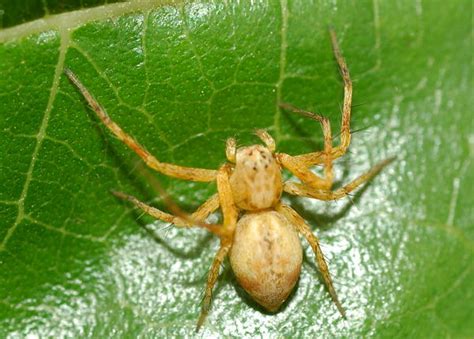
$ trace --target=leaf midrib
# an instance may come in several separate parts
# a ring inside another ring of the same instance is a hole
[[[175,1],[171,0],[153,0],[151,1],[136,1],[121,3],[116,3],[104,5],[92,8],[78,10],[49,16],[2,30],[0,30],[0,43],[4,43],[24,38],[36,34],[53,30],[56,30],[62,33],[70,32],[81,26],[91,22],[110,19],[135,12],[148,11],[167,5],[175,5],[184,2],[180,0]]]

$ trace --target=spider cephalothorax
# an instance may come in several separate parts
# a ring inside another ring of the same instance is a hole
[[[233,195],[234,201],[238,208],[251,211],[269,208],[274,206],[279,202],[282,192],[282,186],[281,169],[270,150],[266,147],[261,145],[254,145],[252,146],[239,148],[236,153],[235,162],[235,166],[230,177],[230,182]]]
[[[341,129],[341,143],[333,148],[330,124],[324,117],[279,102],[280,107],[294,111],[317,121],[321,124],[324,136],[324,150],[295,156],[275,152],[275,140],[266,132],[258,129],[257,134],[265,145],[254,145],[237,149],[234,138],[227,139],[226,152],[228,162],[216,170],[185,167],[161,162],[147,151],[110,118],[72,71],[66,68],[65,73],[78,88],[101,120],[116,136],[140,156],[148,166],[164,174],[185,180],[209,182],[216,181],[218,190],[190,216],[175,208],[176,216],[150,206],[127,194],[115,192],[116,196],[131,202],[153,217],[173,224],[178,227],[203,227],[220,238],[220,246],[209,272],[198,328],[201,326],[210,308],[212,293],[223,260],[230,253],[230,262],[238,281],[253,298],[269,311],[277,311],[290,293],[299,277],[302,259],[302,249],[297,233],[303,234],[316,255],[316,262],[329,292],[341,315],[345,313],[335,291],[331,277],[317,238],[301,216],[289,206],[282,204],[280,200],[282,192],[324,200],[332,200],[344,197],[356,188],[373,177],[394,158],[386,159],[348,184],[336,190],[331,190],[333,179],[333,161],[344,154],[349,146],[351,137],[350,126],[352,87],[348,69],[337,44],[335,33],[330,31],[334,52],[344,83],[344,99]],[[219,225],[205,223],[206,218],[220,207],[223,217],[223,223]],[[282,182],[281,171],[285,167],[302,182]],[[315,165],[323,165],[323,176],[316,175],[310,168]]]

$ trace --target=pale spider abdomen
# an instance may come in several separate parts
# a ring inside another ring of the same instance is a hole
[[[236,277],[240,284],[252,297],[256,301],[266,309],[272,312],[276,312],[290,294],[300,275],[302,260],[302,248],[296,231],[283,215],[275,211],[267,211],[263,212],[251,212],[244,215],[239,221],[236,228],[233,243],[230,254],[230,262]]]
[[[230,182],[235,203],[240,208],[246,210],[259,210],[269,208],[273,206],[279,201],[282,191],[282,184],[281,171],[280,167],[275,160],[272,153],[265,147],[261,145],[254,145],[247,147],[243,147],[237,150],[235,168],[230,178]]]

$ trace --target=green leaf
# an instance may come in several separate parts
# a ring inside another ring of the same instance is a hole
[[[395,154],[398,159],[353,198],[329,203],[284,196],[306,218],[320,239],[340,298],[347,311],[347,321],[340,317],[313,264],[313,254],[304,242],[306,256],[299,284],[282,310],[274,315],[266,314],[250,300],[237,284],[228,263],[224,266],[209,316],[200,335],[246,336],[399,337],[473,337],[474,331],[473,304],[474,202],[472,64],[471,8],[467,2],[318,1],[285,1],[262,3],[207,2],[182,5],[148,2],[109,5],[90,10],[70,12],[0,31],[0,336],[137,336],[152,337],[193,335],[208,268],[219,243],[201,230],[180,230],[155,222],[108,193],[115,188],[165,208],[157,196],[154,180],[159,180],[182,207],[191,212],[215,190],[214,184],[194,184],[150,173],[131,151],[105,130],[76,89],[62,74],[63,67],[71,68],[116,121],[162,161],[214,169],[225,161],[225,138],[235,135],[241,145],[258,142],[252,133],[255,128],[266,128],[276,139],[280,151],[296,154],[322,148],[322,133],[317,123],[278,110],[280,100],[330,117],[334,133],[339,132],[342,83],[331,49],[327,26],[334,26],[354,82],[353,130],[363,129],[354,134],[350,152],[336,164],[337,186],[349,181],[383,159]]]

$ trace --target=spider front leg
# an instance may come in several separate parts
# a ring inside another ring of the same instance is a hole
[[[344,97],[340,137],[341,137],[341,141],[340,145],[332,149],[331,154],[332,161],[333,160],[345,154],[350,144],[351,138],[350,125],[352,98],[352,83],[347,65],[341,53],[337,40],[336,34],[334,30],[330,28],[330,34],[334,56],[338,64],[344,84]],[[323,163],[325,159],[323,152],[315,152],[311,153],[299,155],[295,157],[306,167],[307,167]]]
[[[333,200],[340,199],[346,196],[361,185],[370,180],[382,170],[383,168],[396,159],[396,157],[391,157],[380,162],[369,170],[348,184],[334,191],[322,189],[318,189],[304,183],[302,184],[291,182],[285,182],[283,186],[283,190],[288,193],[299,196],[309,197],[321,200]]]
[[[124,143],[143,159],[146,164],[151,168],[166,175],[186,180],[207,182],[215,180],[217,172],[218,171],[206,169],[185,167],[161,162],[146,150],[117,124],[113,121],[107,113],[93,97],[84,85],[80,81],[76,75],[69,69],[64,69],[64,72],[71,82],[76,86],[93,110],[108,129],[120,140]]]
[[[281,107],[303,115],[317,121],[322,125],[324,138],[324,152],[317,152],[321,154],[322,162],[324,165],[324,177],[322,178],[308,169],[309,166],[301,159],[297,156],[295,157],[282,153],[276,154],[276,158],[280,164],[291,172],[297,177],[312,187],[324,189],[330,189],[334,179],[332,149],[332,139],[330,123],[328,119],[322,116],[306,111],[297,108],[288,104],[282,104]]]
[[[318,268],[322,275],[323,279],[336,306],[341,315],[345,318],[345,311],[340,302],[335,291],[327,263],[326,262],[322,251],[319,244],[318,238],[313,234],[303,218],[294,210],[290,207],[286,205],[278,205],[276,209],[279,212],[283,214],[306,239],[312,248],[315,255]]]

